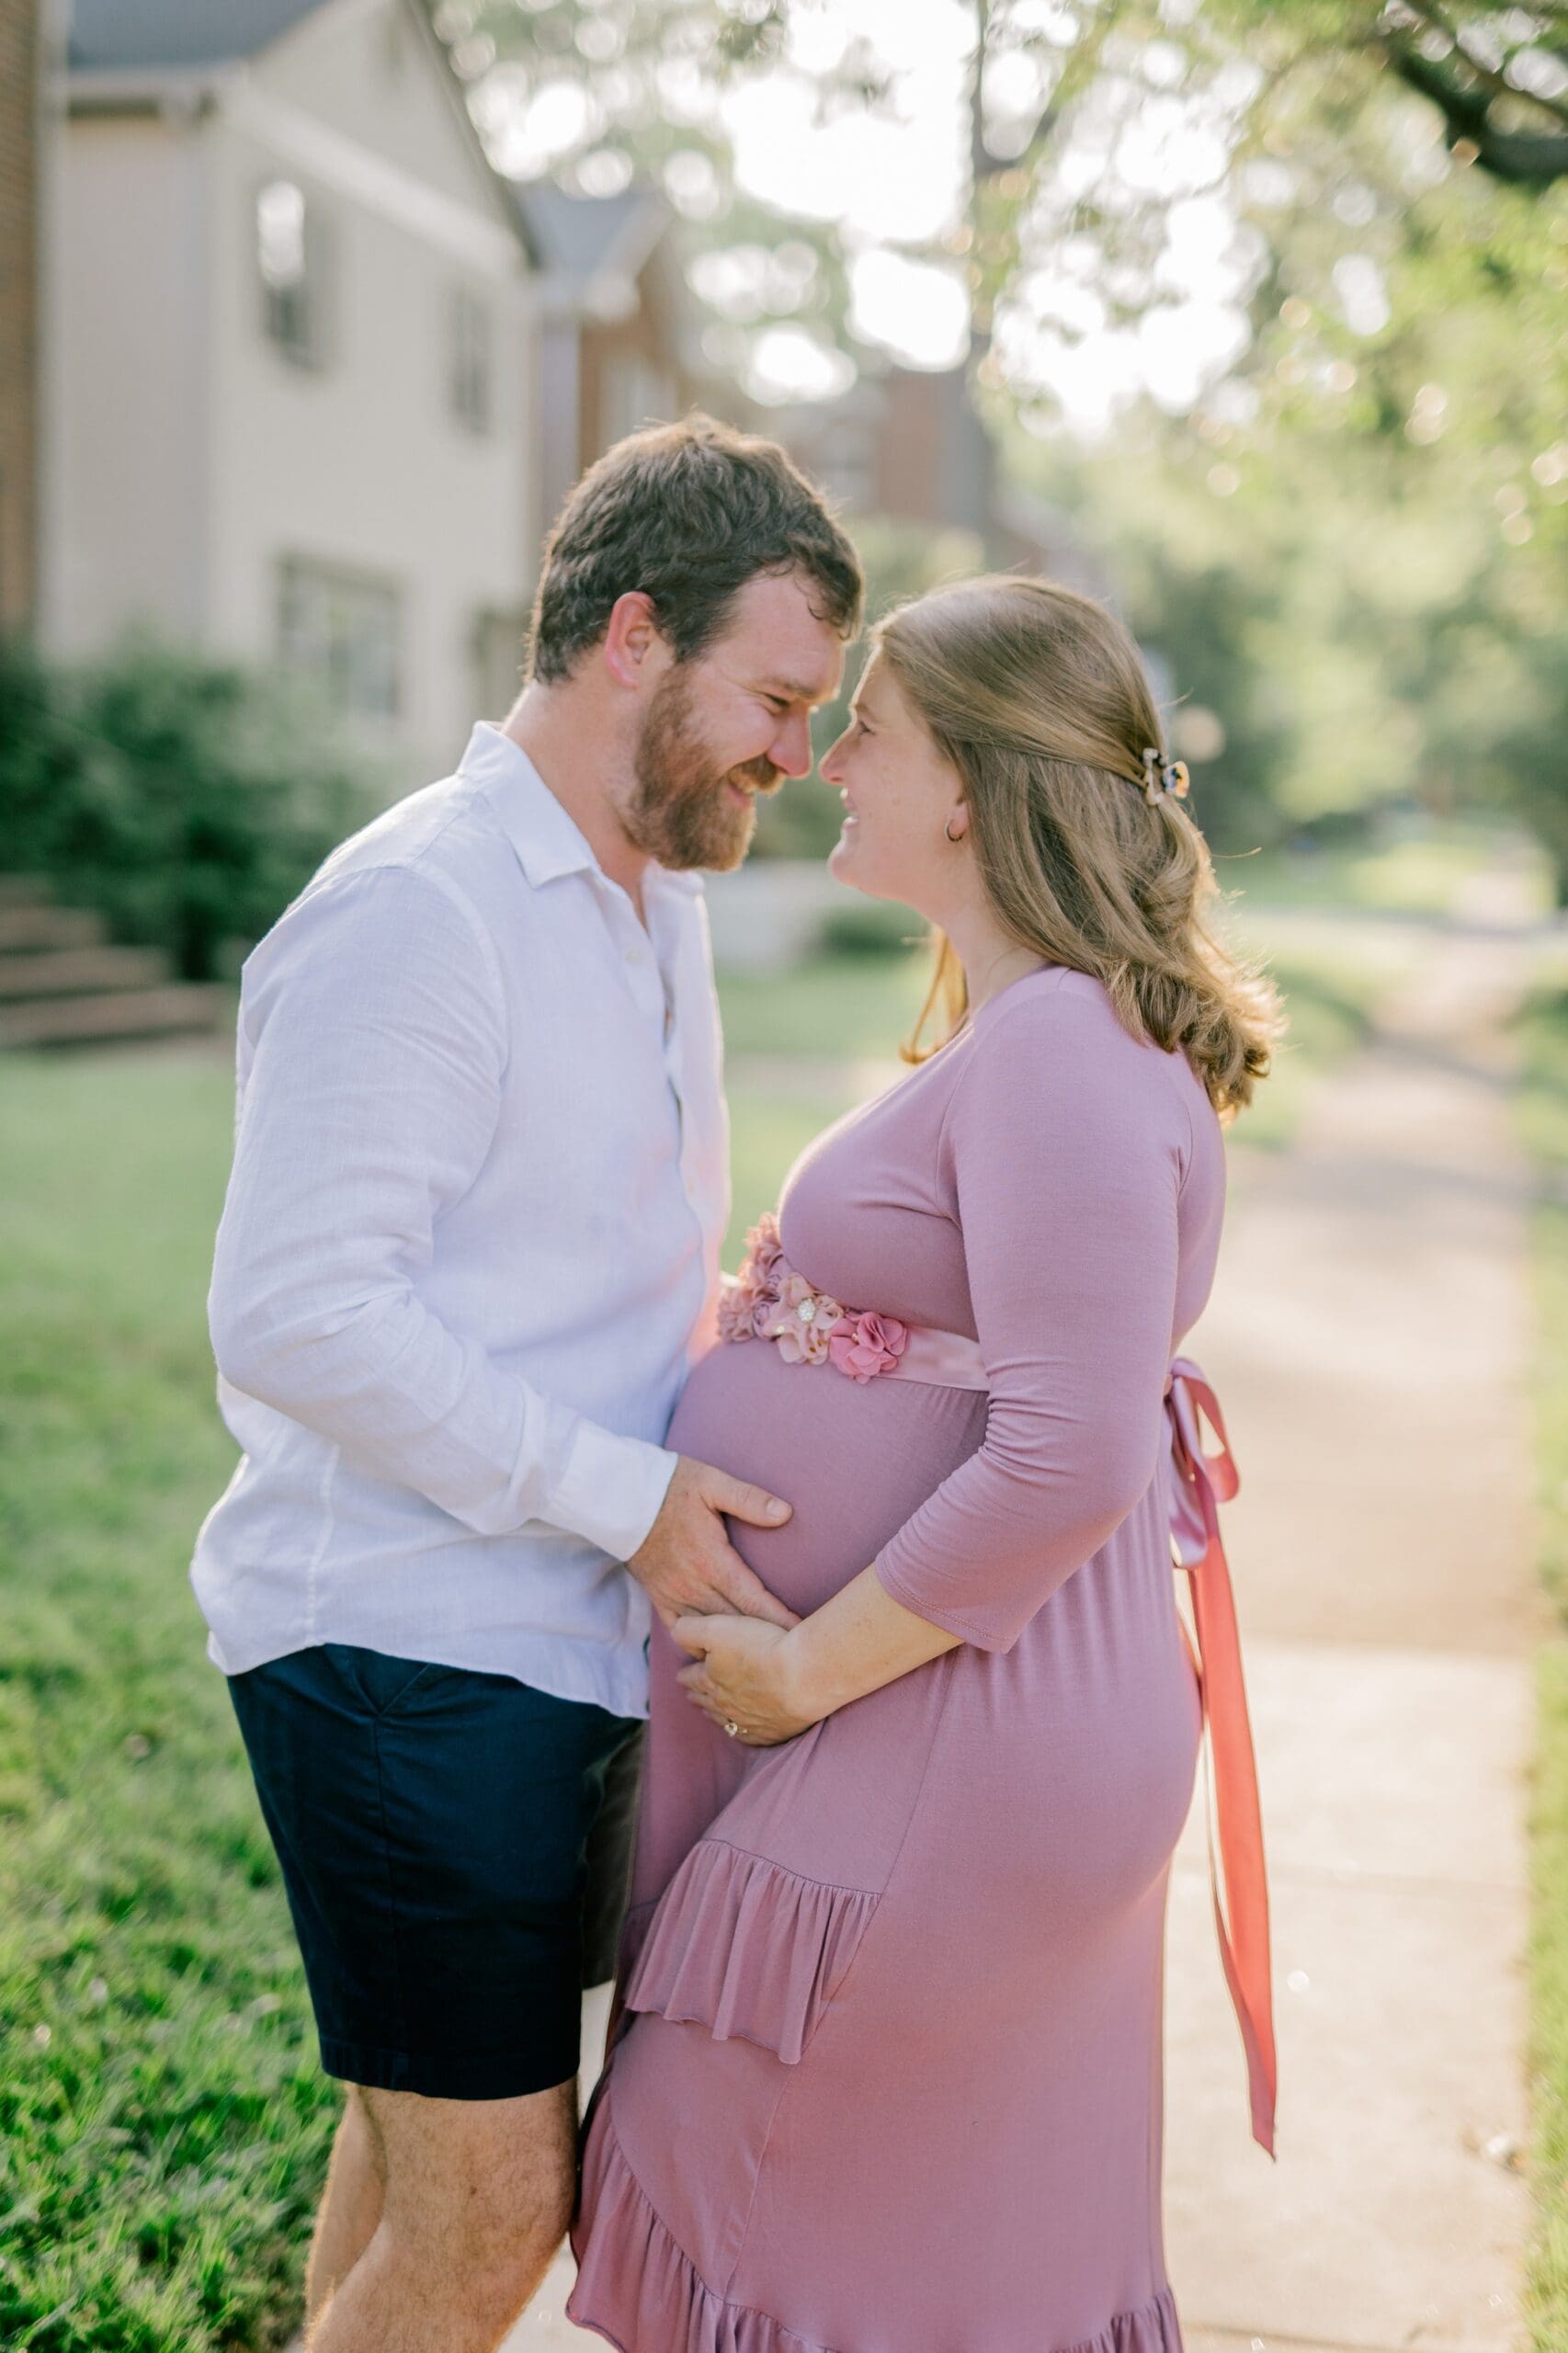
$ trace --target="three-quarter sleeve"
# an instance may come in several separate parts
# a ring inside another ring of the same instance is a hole
[[[1144,1494],[1157,1465],[1178,1268],[1178,1197],[1191,1126],[1161,1051],[1127,1036],[1105,1000],[1065,972],[1055,988],[1033,989],[995,1011],[976,1034],[945,1122],[942,1146],[956,1199],[975,1323],[990,1388],[984,1442],[895,1533],[874,1564],[883,1588],[910,1610],[983,1650],[1006,1651],[1051,1593],[1096,1553]]]

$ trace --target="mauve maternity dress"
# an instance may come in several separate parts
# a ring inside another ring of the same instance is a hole
[[[716,1345],[693,1370],[669,1442],[794,1503],[781,1531],[735,1527],[736,1546],[777,1595],[805,1614],[873,1562],[889,1592],[964,1645],[772,1750],[746,1749],[699,1716],[673,1678],[682,1657],[655,1626],[650,1755],[622,1976],[630,2009],[589,2123],[573,2318],[633,2353],[1175,2353],[1181,2341],[1161,2245],[1162,1953],[1168,1864],[1190,1800],[1200,1734],[1199,1692],[1177,1618],[1162,1459],[1166,1366],[1209,1296],[1221,1224],[1225,1159],[1216,1116],[1185,1058],[1131,1040],[1091,977],[1051,965],[1002,990],[937,1056],[820,1137],[791,1171],[779,1211],[788,1262],[843,1303],[979,1339],[991,1394],[787,1362],[771,1340]]]

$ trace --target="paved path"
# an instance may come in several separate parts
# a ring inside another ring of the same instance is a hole
[[[1165,2213],[1168,2259],[1192,2353],[1510,2353],[1519,2340],[1517,2296],[1528,2196],[1513,2160],[1525,2136],[1520,1959],[1526,1919],[1522,1809],[1531,1715],[1528,1652],[1546,1622],[1531,1569],[1524,1244],[1529,1174],[1509,1135],[1502,1017],[1527,980],[1531,950],[1504,908],[1498,930],[1439,932],[1382,1014],[1377,1037],[1312,1098],[1298,1142],[1277,1159],[1235,1147],[1236,1176],[1217,1293],[1188,1342],[1223,1401],[1244,1483],[1224,1519],[1246,1643],[1273,1890],[1281,2084],[1277,2165],[1249,2141],[1240,2048],[1218,1966],[1202,1842],[1202,1781],[1173,1874],[1167,1979]],[[558,2353],[592,2342],[561,2318],[570,2268],[564,2257],[509,2342],[514,2353]]]
[[[1546,1626],[1531,1561],[1526,1254],[1530,1174],[1509,1131],[1503,1017],[1528,980],[1530,947],[1506,932],[1435,935],[1418,970],[1383,1009],[1377,1038],[1314,1097],[1293,1150],[1244,1172],[1214,1298],[1189,1342],[1224,1402],[1244,1483],[1225,1519],[1247,1651],[1273,1896],[1281,2090],[1277,2165],[1245,2138],[1240,2054],[1215,1957],[1199,1812],[1187,1826],[1173,1882],[1167,1974],[1166,2237],[1190,2351],[1498,2353],[1519,2343],[1518,2290],[1528,2198],[1514,2162],[1526,2133],[1521,1956],[1526,1927],[1524,1780],[1533,1715],[1528,1651]]]

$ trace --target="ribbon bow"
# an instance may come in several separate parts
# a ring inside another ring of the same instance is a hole
[[[1218,1501],[1233,1498],[1240,1483],[1218,1401],[1195,1360],[1178,1356],[1170,1361],[1165,1404],[1171,1433],[1170,1529],[1176,1563],[1189,1574],[1198,1647],[1193,1659],[1212,1759],[1219,1852],[1216,1859],[1214,1825],[1206,1820],[1212,1901],[1225,1978],[1239,2025],[1246,2058],[1253,2136],[1272,2157],[1277,2080],[1272,2008],[1267,1891],[1256,1776],[1231,1578],[1219,1529]],[[1218,1454],[1205,1454],[1199,1419],[1200,1408],[1221,1442]]]

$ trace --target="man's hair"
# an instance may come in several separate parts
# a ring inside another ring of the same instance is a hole
[[[640,590],[651,599],[661,633],[682,662],[697,654],[721,633],[734,595],[754,576],[794,573],[804,577],[818,616],[846,639],[859,627],[864,586],[857,552],[817,492],[778,445],[694,414],[680,423],[644,429],[619,441],[591,467],[570,494],[546,543],[529,637],[529,674],[547,683],[565,679],[582,654],[603,639],[618,597]]]

